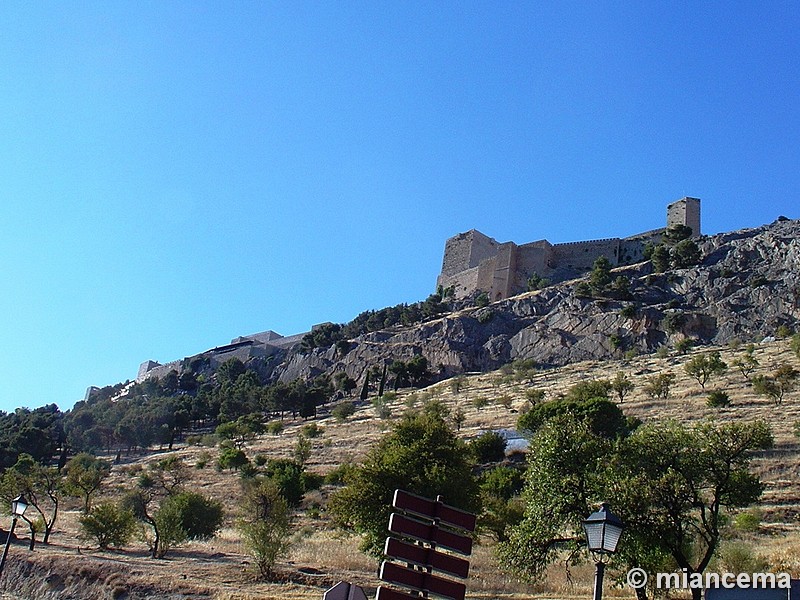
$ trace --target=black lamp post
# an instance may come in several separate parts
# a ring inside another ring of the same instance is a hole
[[[23,494],[19,496],[13,499],[11,504],[12,508],[12,522],[2,556],[0,559],[0,574],[1,574],[5,563],[11,540],[18,518],[23,516],[28,507],[28,503]]]
[[[598,511],[591,514],[583,523],[584,530],[587,538],[588,546],[596,561],[596,567],[593,600],[602,600],[602,587],[606,557],[616,551],[618,542],[624,526],[621,520],[615,515],[609,511],[607,506],[604,502]]]

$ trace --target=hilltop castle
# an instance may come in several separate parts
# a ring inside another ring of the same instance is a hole
[[[477,292],[486,292],[492,301],[499,300],[527,291],[527,281],[533,274],[556,282],[573,278],[590,269],[597,257],[606,256],[615,267],[644,260],[645,244],[659,242],[667,228],[676,225],[690,226],[694,237],[700,236],[700,199],[685,197],[667,206],[667,227],[625,237],[557,244],[542,240],[520,245],[510,242],[500,243],[474,229],[446,240],[442,269],[436,284],[444,288],[454,287],[456,298],[468,297]]]

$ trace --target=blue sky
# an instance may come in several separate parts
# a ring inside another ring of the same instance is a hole
[[[171,361],[225,343],[235,336],[271,329],[287,335],[307,330],[315,322],[349,320],[363,310],[424,299],[434,287],[446,238],[474,227],[501,241],[568,241],[630,234],[664,225],[666,204],[685,195],[702,198],[705,234],[760,225],[783,215],[800,218],[800,4],[786,2],[4,2],[0,8],[0,258],[6,282],[0,297],[0,410],[54,403],[69,409],[89,385],[108,385],[134,377],[141,360]]]

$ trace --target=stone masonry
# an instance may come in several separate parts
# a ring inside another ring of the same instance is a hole
[[[597,257],[604,256],[615,266],[643,261],[645,245],[649,242],[658,244],[666,229],[662,228],[623,238],[613,238],[558,244],[542,240],[520,245],[510,242],[501,243],[474,229],[446,240],[442,270],[437,280],[437,287],[453,287],[457,298],[467,297],[485,291],[493,302],[527,291],[527,280],[535,274],[555,282],[573,278],[590,269]],[[685,197],[667,206],[667,228],[674,225],[685,225],[691,228],[695,237],[700,236],[700,199]]]

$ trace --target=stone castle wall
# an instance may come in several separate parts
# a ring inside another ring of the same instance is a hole
[[[456,298],[464,298],[479,292],[486,292],[493,301],[526,291],[528,278],[534,274],[557,281],[575,277],[591,269],[597,257],[604,256],[615,266],[637,262],[644,260],[644,250],[647,242],[658,243],[665,231],[664,227],[625,238],[612,238],[551,245],[546,239],[519,246],[512,242],[501,243],[474,229],[448,239],[445,246],[442,270],[437,280],[437,287],[454,287]],[[680,224],[691,227],[694,236],[700,235],[700,199],[686,197],[667,206],[667,227]]]
[[[553,246],[554,259],[556,264],[562,267],[580,272],[591,269],[594,262],[600,256],[606,256],[615,267],[619,264],[620,246],[621,239],[617,238],[558,244]]]

